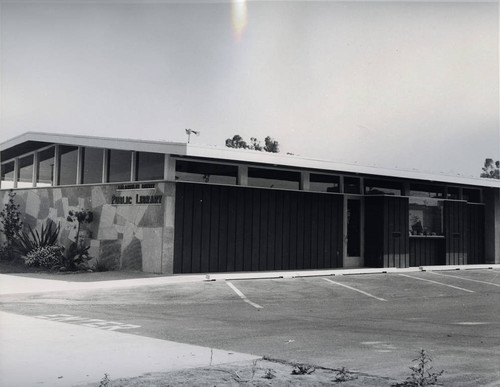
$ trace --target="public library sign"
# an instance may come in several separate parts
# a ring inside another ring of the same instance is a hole
[[[163,194],[157,194],[155,184],[147,183],[142,184],[136,183],[138,184],[122,184],[117,187],[117,191],[125,191],[122,195],[122,192],[112,195],[111,200],[111,205],[150,205],[152,204],[161,205],[163,197]],[[151,191],[149,192],[142,192],[144,191]],[[132,192],[134,191],[140,191],[138,192]]]

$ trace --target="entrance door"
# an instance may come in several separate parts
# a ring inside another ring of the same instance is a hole
[[[364,228],[363,207],[363,202],[361,197],[345,197],[344,230],[344,267],[364,267],[364,236],[363,232]]]

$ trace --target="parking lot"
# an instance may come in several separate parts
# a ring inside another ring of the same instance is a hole
[[[445,370],[442,380],[453,386],[500,385],[500,269],[437,271],[248,280],[208,281],[100,290],[87,290],[1,296],[1,310],[74,324],[93,324],[96,329],[120,330],[127,333],[217,348],[330,367],[345,367],[350,370],[402,380],[409,375],[409,368],[421,347],[433,358],[434,370]],[[109,326],[106,321],[118,323]]]

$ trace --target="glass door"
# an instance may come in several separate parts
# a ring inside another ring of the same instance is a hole
[[[345,197],[344,226],[344,267],[364,267],[364,261],[363,256],[364,254],[364,232],[363,202],[361,197],[350,197]]]

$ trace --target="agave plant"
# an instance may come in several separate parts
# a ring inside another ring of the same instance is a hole
[[[22,255],[26,255],[30,252],[36,249],[47,246],[52,246],[57,244],[57,242],[60,230],[60,223],[54,228],[52,227],[54,223],[52,222],[46,225],[42,225],[40,233],[36,230],[33,230],[29,225],[29,232],[23,231],[19,233],[13,244],[16,250],[18,250]]]

